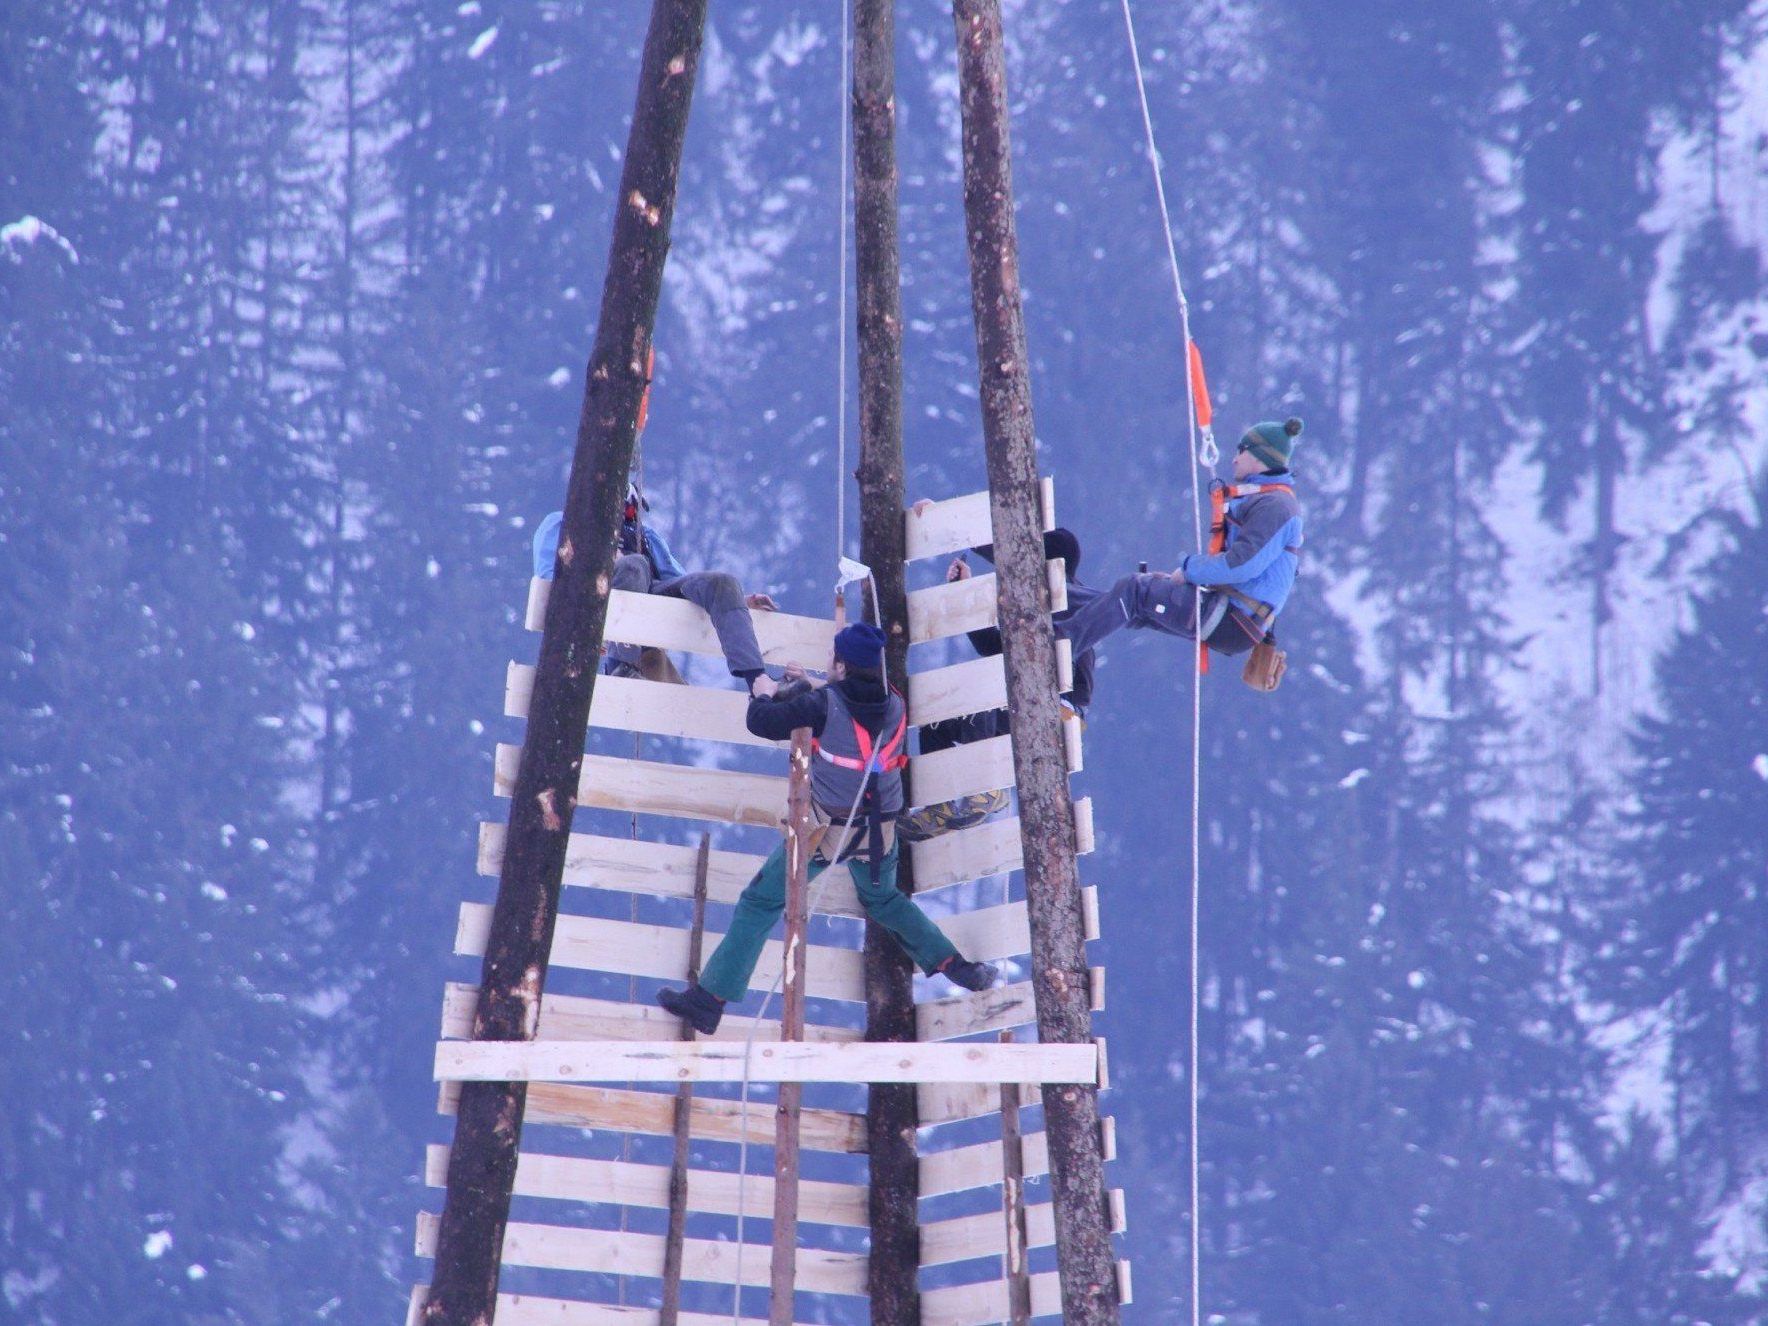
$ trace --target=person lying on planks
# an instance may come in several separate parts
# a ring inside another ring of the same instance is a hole
[[[997,789],[915,809],[901,818],[900,829],[905,840],[912,842],[978,825],[1008,807],[1007,789]],[[1004,708],[924,725],[920,730],[920,751],[924,754],[1005,734],[1010,731],[1009,715]],[[1060,526],[1043,534],[1045,559],[1062,558],[1070,605],[1052,616],[1059,623],[1100,593],[1076,579],[1082,551],[1076,534]],[[1083,720],[1093,692],[1095,658],[1091,649],[1073,657],[1073,688],[1060,696],[1065,718]],[[992,657],[1002,653],[1001,637],[997,626],[968,631],[969,641],[980,657]],[[947,584],[970,578],[972,571],[962,554],[947,568]],[[985,545],[971,550],[984,559],[993,562],[993,545]]]
[[[672,554],[661,533],[642,519],[649,506],[635,483],[628,486],[611,588],[685,599],[708,613],[731,674],[745,680],[752,695],[772,695],[776,685],[766,674],[749,609],[776,611],[777,604],[765,593],[746,594],[735,576],[719,571],[688,572]],[[552,576],[563,513],[554,512],[543,519],[534,539],[535,574],[548,580]],[[603,670],[613,676],[649,676],[654,669],[646,666],[645,651],[636,645],[609,642]]]
[[[1189,554],[1173,572],[1127,575],[1057,625],[1057,636],[1071,640],[1077,657],[1120,628],[1148,628],[1189,639],[1202,638],[1210,649],[1227,655],[1245,654],[1264,640],[1289,597],[1298,569],[1304,522],[1289,469],[1294,443],[1304,427],[1298,418],[1257,424],[1243,435],[1233,462],[1234,484],[1212,489],[1212,497],[1222,504],[1222,517],[1209,554]]]
[[[906,707],[900,695],[886,688],[882,670],[885,633],[870,623],[857,623],[837,632],[829,684],[814,688],[790,672],[776,696],[751,698],[747,728],[757,736],[780,741],[802,726],[812,730],[814,755],[811,762],[812,850],[807,873],[812,880],[832,864],[849,862],[858,896],[868,916],[890,932],[925,973],[942,974],[967,990],[986,991],[999,977],[993,966],[964,959],[941,929],[897,885],[898,846],[894,822],[903,805],[902,776],[907,736]],[[696,982],[683,989],[661,989],[658,1003],[705,1035],[716,1031],[727,1003],[743,999],[759,956],[785,906],[787,844],[782,840],[740,896],[730,926]]]

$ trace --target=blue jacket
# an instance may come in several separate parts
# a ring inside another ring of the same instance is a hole
[[[536,531],[533,542],[534,576],[543,579],[552,579],[562,523],[562,512],[552,512],[543,519]],[[653,528],[646,526],[642,530],[646,553],[658,581],[672,580],[687,575],[686,571],[674,557],[662,535]],[[620,538],[621,550],[625,552],[636,549],[637,536],[632,526],[623,525]]]
[[[1246,484],[1259,486],[1262,491],[1230,499],[1227,505],[1227,544],[1222,554],[1191,554],[1181,563],[1187,582],[1204,586],[1231,585],[1244,594],[1270,606],[1274,613],[1281,611],[1290,595],[1299,566],[1299,552],[1303,539],[1303,517],[1296,497],[1271,485],[1293,486],[1294,480],[1289,472],[1253,476]]]

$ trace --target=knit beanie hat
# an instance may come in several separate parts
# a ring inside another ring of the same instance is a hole
[[[835,657],[850,666],[879,670],[882,665],[886,637],[881,629],[869,622],[858,622],[841,629],[834,637]]]
[[[1283,422],[1261,422],[1248,429],[1239,445],[1239,449],[1250,452],[1265,465],[1266,471],[1280,471],[1289,469],[1295,439],[1304,431],[1301,418],[1291,417]]]

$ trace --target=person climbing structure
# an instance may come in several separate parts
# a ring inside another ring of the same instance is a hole
[[[814,847],[807,868],[812,880],[832,864],[850,862],[858,897],[868,916],[888,930],[926,974],[943,974],[966,990],[985,991],[999,979],[993,966],[964,959],[941,929],[897,885],[898,846],[894,821],[903,808],[902,774],[907,738],[906,707],[901,696],[885,687],[882,668],[885,636],[877,626],[859,622],[836,633],[828,686],[813,687],[791,675],[777,695],[752,697],[745,720],[750,733],[781,741],[803,726],[812,732],[811,795]],[[684,989],[659,990],[657,1003],[705,1035],[716,1031],[727,1003],[743,999],[763,947],[785,907],[787,844],[782,840],[740,895],[730,926],[696,982]]]
[[[1058,637],[1070,640],[1077,657],[1120,628],[1148,628],[1189,639],[1202,639],[1211,650],[1228,655],[1244,654],[1265,640],[1289,596],[1297,574],[1304,521],[1289,468],[1294,444],[1304,426],[1298,417],[1281,422],[1261,422],[1246,430],[1233,461],[1234,484],[1216,490],[1224,500],[1219,550],[1186,556],[1173,572],[1128,575],[1055,626]]]
[[[650,506],[635,484],[628,485],[611,588],[681,598],[701,608],[710,618],[731,674],[746,681],[752,695],[772,695],[776,684],[767,676],[749,610],[777,611],[774,599],[763,593],[746,594],[735,576],[721,571],[688,571],[675,559],[661,533],[643,519]],[[534,540],[536,576],[551,578],[563,513],[553,512],[542,521]],[[603,671],[616,676],[647,675],[642,650],[638,645],[609,642]]]

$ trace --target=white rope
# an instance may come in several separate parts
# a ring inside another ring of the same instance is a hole
[[[1192,1326],[1201,1326],[1201,1225],[1199,1096],[1200,920],[1201,867],[1200,862],[1202,687],[1201,661],[1203,645],[1199,640],[1193,675],[1191,762],[1191,849],[1189,1026],[1190,1040],[1188,1081],[1189,1111],[1190,1298]],[[1164,182],[1129,0],[1121,0],[1122,9],[1141,110],[1149,163],[1154,182],[1181,329],[1189,447],[1194,463],[1191,501],[1197,553],[1205,551],[1200,496],[1195,477],[1196,469],[1211,470],[1219,457],[1213,437],[1206,429],[1201,449],[1199,443],[1194,379],[1191,370],[1191,342],[1188,302],[1184,292]],[[1201,627],[1201,594],[1193,620]]]

